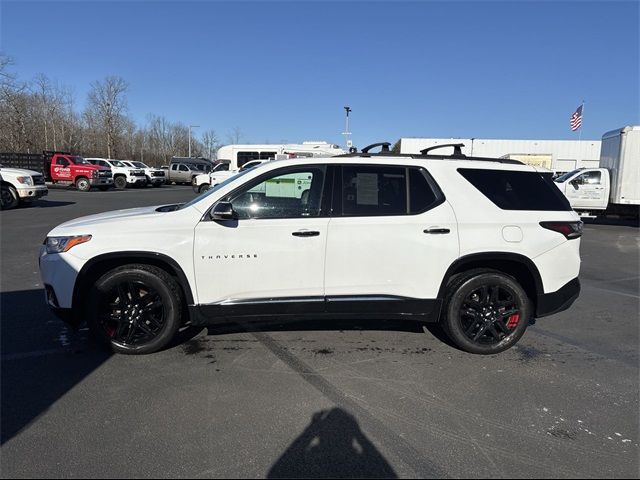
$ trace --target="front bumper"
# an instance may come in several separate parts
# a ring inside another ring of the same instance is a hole
[[[575,278],[555,292],[538,295],[537,299],[536,318],[552,315],[568,309],[575,301],[579,296],[581,289],[580,283],[578,278]]]
[[[146,176],[141,176],[143,177],[138,176],[135,176],[131,177],[127,177],[127,183],[134,184],[146,184],[147,180]]]
[[[113,178],[109,177],[108,178],[100,177],[96,177],[98,178],[93,178],[89,181],[91,186],[108,186],[113,185]]]
[[[45,186],[31,186],[33,187],[20,188],[16,189],[21,200],[30,200],[39,198],[48,195],[48,188]]]

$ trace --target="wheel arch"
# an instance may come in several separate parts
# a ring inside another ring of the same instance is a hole
[[[78,309],[86,299],[90,288],[100,276],[108,271],[123,265],[135,263],[149,265],[161,268],[176,279],[183,293],[187,305],[192,305],[194,301],[190,284],[184,272],[177,262],[169,256],[155,252],[133,251],[102,254],[95,257],[86,262],[80,271],[76,279],[73,292],[72,305],[74,310]]]
[[[507,274],[515,278],[521,285],[533,303],[535,312],[537,305],[538,296],[544,293],[543,285],[541,277],[537,267],[529,258],[519,254],[508,252],[487,252],[483,253],[471,254],[459,258],[449,267],[442,281],[437,298],[444,298],[447,286],[454,275],[478,268],[486,268],[496,270]]]

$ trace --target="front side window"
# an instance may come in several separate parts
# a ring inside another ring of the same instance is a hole
[[[312,166],[280,170],[265,178],[259,179],[250,183],[239,192],[234,193],[229,199],[240,220],[246,219],[316,217],[321,215],[321,206],[326,174],[326,166]]]
[[[601,171],[589,171],[582,174],[577,178],[578,184],[591,185],[597,185],[601,184]]]
[[[182,171],[189,171],[189,168],[188,170],[187,166],[180,164],[179,166],[179,170]]]

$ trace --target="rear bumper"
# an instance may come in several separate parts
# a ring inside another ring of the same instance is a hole
[[[569,308],[579,296],[581,289],[580,283],[578,278],[575,278],[555,292],[539,295],[538,294],[537,300],[536,317],[538,318],[548,316],[565,310]]]

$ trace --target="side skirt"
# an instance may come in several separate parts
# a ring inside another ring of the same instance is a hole
[[[255,299],[223,302],[205,305],[195,305],[189,307],[191,322],[194,326],[203,326],[227,322],[234,319],[249,319],[253,318],[268,319],[286,318],[307,319],[356,319],[360,320],[373,319],[385,319],[394,320],[405,319],[414,321],[435,322],[439,321],[442,299],[419,299],[403,297],[371,295],[373,296],[351,296]]]

